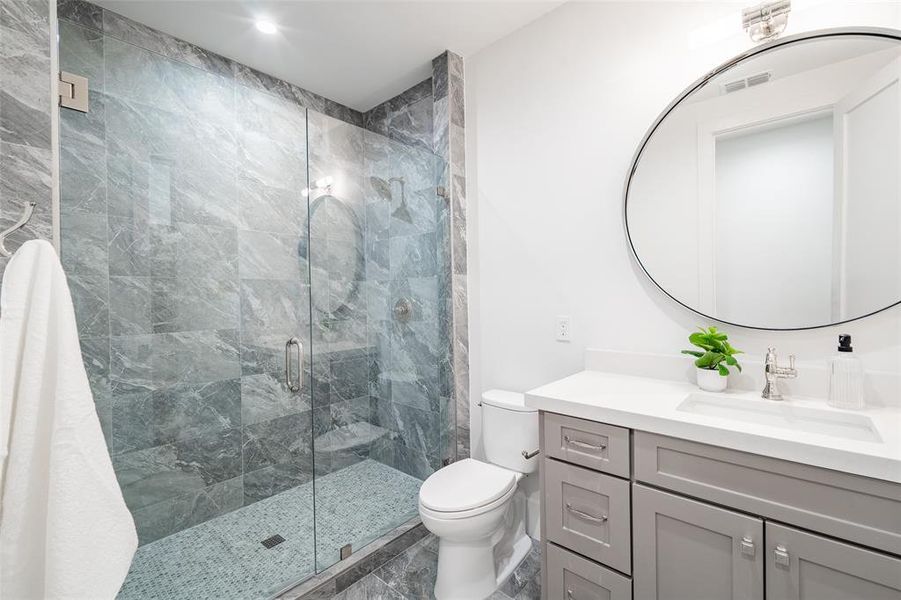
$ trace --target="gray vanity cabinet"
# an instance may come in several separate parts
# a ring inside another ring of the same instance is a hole
[[[768,522],[766,526],[767,600],[901,600],[901,559],[782,525]]]
[[[694,600],[700,598],[726,600],[762,600],[764,596],[764,562],[761,550],[764,529],[763,520],[637,484],[633,488],[633,516],[634,580],[635,600]]]
[[[583,419],[540,412],[541,537],[543,541],[542,600],[623,599],[652,600],[901,600],[901,485],[890,482]]]

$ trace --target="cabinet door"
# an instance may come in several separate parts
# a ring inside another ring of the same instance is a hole
[[[766,526],[767,579],[766,584],[768,600],[901,600],[901,559],[781,525],[768,522]]]
[[[763,541],[763,521],[759,519],[633,483],[633,583],[636,600],[762,600],[764,592],[762,545]]]

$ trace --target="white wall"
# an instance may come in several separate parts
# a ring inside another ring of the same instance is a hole
[[[470,344],[472,399],[492,386],[523,391],[581,369],[586,347],[669,353],[685,348],[687,334],[694,326],[708,323],[673,303],[649,283],[630,258],[623,230],[621,212],[623,182],[632,156],[647,127],[676,94],[706,71],[752,45],[740,27],[741,3],[581,2],[568,3],[467,60],[467,159],[470,236]],[[870,369],[901,371],[901,309],[897,308],[849,325],[802,332],[765,332],[729,327],[736,346],[761,359],[767,345],[776,345],[782,354],[796,353],[801,361],[822,362],[834,349],[838,332],[852,333],[856,350]],[[787,33],[847,24],[901,28],[901,4],[892,2],[796,0]],[[573,341],[564,344],[554,340],[555,315],[572,315]],[[479,414],[473,407],[473,454],[481,450]]]

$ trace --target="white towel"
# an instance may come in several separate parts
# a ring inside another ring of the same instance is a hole
[[[0,477],[0,596],[3,600],[72,598],[97,600],[114,598],[127,573],[138,542],[135,527],[117,482],[94,405],[79,346],[73,305],[64,273],[53,247],[46,241],[36,240],[25,243],[7,264],[0,293],[0,453],[3,465]]]

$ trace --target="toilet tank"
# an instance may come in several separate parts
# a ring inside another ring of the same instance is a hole
[[[523,451],[532,452],[538,449],[539,441],[538,410],[525,406],[524,394],[501,390],[490,390],[483,393],[481,410],[482,418],[482,436],[487,462],[524,474],[533,473],[537,468],[539,457],[526,460],[522,455]]]

